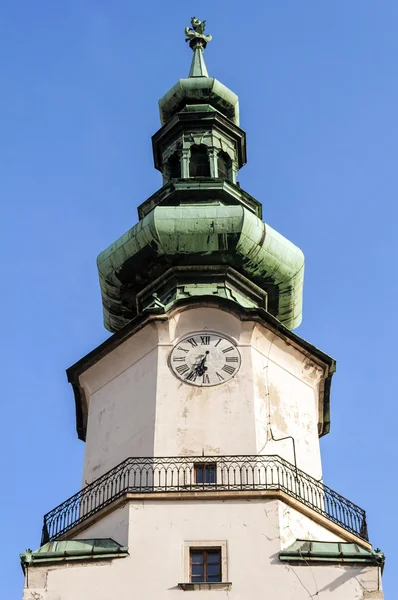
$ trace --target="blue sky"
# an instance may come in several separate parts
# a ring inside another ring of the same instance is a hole
[[[193,14],[206,19],[214,39],[205,52],[209,72],[240,95],[241,125],[247,132],[248,162],[239,175],[241,186],[263,203],[264,220],[303,249],[306,257],[304,320],[297,333],[338,360],[332,391],[332,432],[321,441],[326,484],[367,510],[371,541],[388,555],[384,581],[386,597],[394,597],[395,551],[392,534],[396,527],[392,500],[397,494],[396,300],[397,296],[397,124],[398,60],[397,39],[398,3],[394,0],[311,0],[184,1],[140,3],[125,0],[3,1],[0,22],[0,70],[2,78],[0,140],[0,207],[2,270],[2,398],[3,432],[0,451],[3,485],[0,501],[2,520],[2,562],[8,581],[2,583],[6,599],[21,598],[23,582],[18,560],[19,552],[39,546],[42,515],[79,489],[84,446],[76,437],[73,394],[63,371],[109,336],[103,326],[95,259],[98,254],[137,221],[136,207],[161,186],[160,174],[152,168],[151,135],[160,127],[156,101],[181,77],[187,76],[192,55],[182,32]]]

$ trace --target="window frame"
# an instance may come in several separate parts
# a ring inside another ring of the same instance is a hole
[[[199,461],[194,463],[193,467],[194,481],[195,485],[199,485],[208,486],[212,485],[217,486],[217,463],[215,462],[208,463]],[[207,475],[214,475],[214,481],[207,481]],[[198,481],[198,473],[202,471],[202,481]]]
[[[188,540],[183,542],[183,581],[190,585],[199,585],[199,583],[191,580],[191,550],[213,550],[220,549],[221,558],[220,562],[221,576],[220,582],[199,582],[207,585],[215,585],[226,584],[229,582],[228,577],[228,565],[227,542],[226,540]]]
[[[221,547],[214,546],[214,547],[195,548],[191,547],[190,550],[190,572],[189,583],[222,583],[222,551]],[[193,573],[193,565],[203,565],[203,579],[197,579],[198,576]],[[218,573],[214,575],[209,575],[209,565],[213,564],[218,565],[219,569]],[[196,553],[202,554],[202,561],[193,563],[192,555]],[[214,554],[217,553],[217,561],[209,561],[209,554]],[[217,579],[209,579],[209,577],[220,577]]]

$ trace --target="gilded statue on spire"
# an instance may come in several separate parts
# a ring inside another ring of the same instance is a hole
[[[203,40],[204,46],[212,40],[212,35],[204,35],[206,21],[201,21],[195,17],[191,17],[191,27],[186,27],[185,29],[186,41],[191,43],[195,40]]]

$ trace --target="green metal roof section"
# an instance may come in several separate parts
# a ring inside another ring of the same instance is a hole
[[[208,77],[208,73],[203,54],[203,49],[200,47],[195,47],[193,57],[189,74],[188,78],[199,77]]]
[[[290,330],[300,325],[302,314],[302,295],[304,268],[304,257],[302,251],[243,206],[208,205],[203,206],[190,204],[177,206],[157,206],[138,223],[100,255],[97,260],[103,301],[105,326],[111,331],[117,331],[131,319],[124,320],[122,314],[122,299],[127,286],[135,295],[141,290],[133,286],[133,280],[141,282],[141,289],[173,266],[186,264],[191,265],[230,265],[262,289],[271,290],[276,298],[275,310],[269,310]]]
[[[64,561],[99,559],[124,557],[128,555],[128,548],[121,545],[109,537],[100,539],[70,540],[49,542],[35,551],[28,549],[20,555],[21,563],[23,569],[27,566],[36,565],[46,563]]]
[[[289,548],[280,552],[278,557],[283,561],[299,561],[308,562],[312,561],[319,562],[335,562],[340,563],[345,562],[365,563],[383,566],[385,561],[385,555],[378,549],[371,551],[366,549],[355,543],[343,542],[325,542],[305,540],[296,540]]]
[[[239,97],[215,79],[208,76],[203,53],[212,36],[205,33],[206,22],[193,17],[190,26],[185,28],[186,40],[194,52],[189,77],[181,80],[159,101],[162,128],[152,137],[155,167],[162,172],[164,186],[138,207],[140,221],[97,258],[103,306],[105,327],[112,332],[120,330],[139,314],[168,312],[177,302],[194,297],[224,297],[245,308],[264,308],[290,330],[301,323],[304,267],[304,257],[302,251],[262,221],[262,204],[244,191],[236,181],[236,173],[246,162],[245,132],[239,128]],[[194,148],[206,153],[207,169],[197,170]]]
[[[215,78],[205,77],[192,77],[185,79],[180,79],[159,101],[160,118],[163,125],[175,114],[184,108],[185,105],[194,104],[209,104],[221,112],[237,125],[239,125],[239,101],[238,96]]]
[[[140,220],[158,205],[165,205],[188,204],[198,202],[210,204],[241,205],[248,209],[262,220],[262,204],[239,186],[227,180],[223,180],[211,178],[202,178],[201,180],[191,179],[174,179],[154,193],[153,195],[138,206],[138,215]]]
[[[185,27],[185,33],[186,39],[194,53],[188,78],[179,80],[159,102],[161,122],[163,126],[173,115],[181,110],[185,105],[194,104],[203,104],[207,103],[223,113],[237,125],[239,125],[239,109],[238,96],[214,78],[209,77],[203,54],[207,44],[213,37],[205,34],[205,22],[193,17],[191,21],[191,27]]]

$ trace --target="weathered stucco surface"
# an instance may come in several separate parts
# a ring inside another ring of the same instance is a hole
[[[89,412],[83,481],[91,482],[129,456],[217,455],[242,454],[277,454],[293,463],[295,446],[298,467],[318,479],[322,477],[318,430],[318,423],[320,383],[325,376],[325,367],[316,364],[307,356],[261,324],[254,322],[243,322],[231,313],[217,308],[204,307],[175,312],[169,319],[150,324],[126,341],[79,377],[89,402]],[[218,332],[232,339],[238,346],[242,359],[240,372],[227,383],[209,388],[199,388],[182,382],[171,373],[168,364],[168,356],[174,344],[187,334],[204,330]],[[283,441],[275,441],[285,436],[292,436]]]
[[[277,600],[306,600],[310,597],[326,598],[333,594],[334,600],[362,600],[366,598],[382,598],[378,591],[379,576],[377,567],[328,564],[283,564],[278,557],[279,550],[304,533],[308,539],[336,540],[340,539],[277,500],[237,500],[224,501],[155,501],[131,502],[86,530],[81,538],[108,537],[112,533],[121,537],[115,541],[128,541],[130,556],[108,562],[60,563],[50,566],[33,567],[29,571],[29,588],[25,589],[24,600],[108,600],[112,598],[132,599],[139,597],[161,598],[179,597],[185,592],[178,587],[178,583],[186,582],[187,572],[186,560],[188,543],[223,544],[228,579],[232,584],[229,590],[216,592],[226,598],[239,600],[267,597]]]

